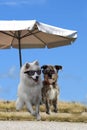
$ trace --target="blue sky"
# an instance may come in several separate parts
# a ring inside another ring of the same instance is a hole
[[[86,30],[87,32],[87,2],[86,0],[82,1],[78,0],[65,0],[67,1],[61,0],[0,0],[0,20],[32,20],[34,19],[40,22],[67,29],[73,30],[77,30],[78,32],[78,37],[76,41],[71,45],[52,49],[28,49],[22,50],[22,54],[23,64],[28,61],[32,62],[32,61],[37,59],[39,61],[40,65],[49,64],[50,64],[54,65],[59,64],[63,66],[63,70],[59,72],[59,76],[58,83],[60,87],[60,100],[67,101],[74,101],[87,102],[87,41],[86,39],[87,35]],[[0,50],[0,99],[9,100],[16,100],[17,96],[17,89],[19,81],[19,73],[20,69],[19,62],[19,54],[17,49],[9,49],[7,50]]]

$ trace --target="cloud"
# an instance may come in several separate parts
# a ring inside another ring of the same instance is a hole
[[[12,6],[17,5],[17,2],[15,0],[11,1],[13,0],[6,0],[8,1],[4,0],[2,1],[0,1],[0,5],[5,5]]]
[[[17,3],[13,1],[14,2],[7,1],[9,2],[4,2],[1,4],[6,5],[13,6],[17,5]]]
[[[44,4],[45,4],[47,0],[2,0],[4,1],[0,1],[0,5],[10,6],[14,6],[25,5],[34,5],[41,4],[39,5]]]
[[[16,71],[16,67],[14,66],[10,68],[8,72],[8,77],[13,78],[14,78],[18,77],[18,73]]]
[[[17,84],[19,77],[19,71],[21,70],[16,70],[18,69],[14,66],[13,66],[9,68],[7,72],[5,71],[1,73],[0,74],[0,82],[1,80],[0,85],[0,101],[2,99],[9,100],[16,99],[16,98],[17,94],[16,96],[17,91],[16,93],[17,89],[18,82]]]
[[[80,82],[83,80],[81,76],[77,75],[69,74],[64,74],[62,77],[66,80],[70,80]]]
[[[12,66],[8,71],[7,73],[0,74],[0,79],[3,78],[10,78],[14,79],[18,77],[18,72],[16,71],[16,67],[14,66]]]

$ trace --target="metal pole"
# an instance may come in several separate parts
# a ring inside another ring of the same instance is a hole
[[[21,41],[20,36],[20,31],[18,31],[18,38],[19,50],[19,54],[20,66],[21,69],[22,65],[22,61],[21,48],[21,44],[20,39]]]

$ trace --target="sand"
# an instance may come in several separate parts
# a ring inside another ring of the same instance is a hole
[[[0,121],[0,130],[87,130],[87,123],[77,123],[63,122],[54,122],[40,121]]]

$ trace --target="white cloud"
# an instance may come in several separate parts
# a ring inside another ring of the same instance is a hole
[[[41,4],[39,5],[44,4],[45,4],[47,0],[2,0],[4,1],[0,1],[0,5],[11,6],[24,5],[34,5]]]
[[[8,1],[4,0],[2,1],[0,1],[0,5],[9,5],[10,6],[17,5],[17,2],[14,0],[6,0]]]
[[[8,5],[12,6],[17,5],[17,3],[13,1],[12,2],[8,1],[9,2],[5,2],[1,3],[4,5]]]
[[[14,79],[18,77],[18,71],[17,73],[16,68],[17,67],[13,66],[8,70],[8,72],[1,74],[0,73],[0,78],[10,78]]]
[[[8,77],[15,78],[19,75],[18,74],[16,71],[16,67],[14,66],[10,68],[8,72]]]
[[[62,77],[66,80],[71,80],[75,81],[80,82],[83,80],[81,76],[77,75],[69,74],[63,74],[63,76]]]

